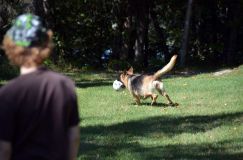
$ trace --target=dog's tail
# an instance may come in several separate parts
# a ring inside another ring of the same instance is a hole
[[[163,75],[171,70],[174,66],[176,62],[177,55],[173,55],[173,56],[170,60],[170,62],[161,69],[159,70],[153,75],[154,79],[158,79],[159,78]]]

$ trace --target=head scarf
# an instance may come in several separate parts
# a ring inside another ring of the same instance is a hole
[[[47,39],[48,38],[47,34],[47,30],[44,26],[42,21],[41,18],[35,15],[29,13],[27,14],[23,14],[17,17],[14,22],[11,28],[8,30],[6,35],[10,37],[14,43],[18,46],[27,47],[39,46],[43,44]]]

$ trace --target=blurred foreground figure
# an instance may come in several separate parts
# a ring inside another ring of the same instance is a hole
[[[14,64],[20,67],[20,76],[12,80],[7,84],[0,88],[0,160],[72,160],[76,159],[79,143],[79,115],[74,83],[69,79],[62,75],[49,70],[41,66],[44,60],[48,57],[51,52],[53,47],[52,38],[52,32],[44,27],[41,19],[37,16],[30,14],[23,14],[18,17],[11,28],[7,32],[3,40],[3,48],[9,60]]]

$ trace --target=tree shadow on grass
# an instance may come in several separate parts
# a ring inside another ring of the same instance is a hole
[[[239,150],[242,151],[243,143],[243,139],[234,139],[234,137],[229,137],[230,140],[213,143],[208,143],[186,144],[181,145],[175,144],[164,145],[149,147],[151,146],[143,146],[137,142],[142,138],[151,138],[155,139],[160,137],[171,138],[180,134],[187,133],[194,134],[211,130],[222,125],[230,125],[235,124],[239,125],[242,123],[240,119],[243,115],[243,111],[238,113],[224,114],[205,116],[187,116],[183,117],[161,116],[132,121],[106,126],[101,125],[84,127],[81,128],[81,140],[79,156],[83,159],[115,159],[124,153],[129,155],[123,155],[126,159],[130,159],[129,156],[133,159],[145,160],[158,159],[217,159],[241,159],[243,155]]]
[[[229,141],[224,141],[216,143],[211,143],[193,144],[187,145],[183,144],[179,145],[168,145],[152,147],[145,147],[134,142],[131,142],[127,144],[105,145],[99,145],[83,146],[85,147],[89,147],[90,150],[86,150],[85,153],[80,153],[86,155],[81,158],[83,159],[116,159],[116,157],[122,154],[126,154],[128,155],[123,155],[121,159],[130,159],[145,160],[176,160],[180,159],[193,160],[203,160],[207,159],[218,160],[242,160],[243,153],[241,152],[229,153],[228,150],[236,150],[240,148],[236,143],[243,141],[243,139],[233,139]],[[93,150],[96,150],[96,152],[92,152],[92,154],[84,154],[89,153]],[[229,146],[231,147],[224,147]]]

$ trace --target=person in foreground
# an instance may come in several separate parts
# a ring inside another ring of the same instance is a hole
[[[20,67],[20,75],[5,85],[0,88],[0,160],[72,160],[76,159],[79,145],[79,115],[74,83],[68,78],[60,74],[49,70],[41,66],[44,60],[48,57],[51,52],[53,47],[52,38],[52,32],[44,27],[40,17],[30,14],[24,14],[17,17],[13,26],[9,29],[4,37],[2,47],[10,61],[14,64]]]

